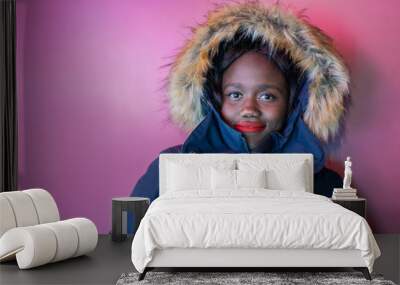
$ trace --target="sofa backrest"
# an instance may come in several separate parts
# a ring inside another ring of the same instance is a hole
[[[29,190],[4,192],[0,193],[0,237],[7,231],[12,228],[19,227],[29,226],[46,223],[55,222],[60,220],[59,212],[56,204],[53,198],[49,192],[43,189],[27,189]]]
[[[172,163],[184,165],[201,166],[211,166],[222,163],[228,166],[232,164],[235,166],[235,169],[266,169],[272,173],[274,172],[280,174],[275,176],[271,180],[274,186],[278,185],[286,179],[285,173],[289,173],[301,166],[302,174],[300,175],[304,176],[305,186],[305,191],[313,193],[313,154],[242,154],[244,153],[236,154],[227,153],[209,154],[180,153],[178,154],[160,154],[159,159],[159,194],[162,195],[168,191],[168,164]],[[276,187],[271,187],[278,190],[292,190]],[[287,185],[287,183],[282,183],[282,185]]]

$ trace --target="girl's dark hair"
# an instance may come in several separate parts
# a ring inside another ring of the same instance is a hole
[[[217,94],[222,94],[221,85],[222,87],[222,77],[225,70],[237,59],[246,52],[255,51],[263,54],[279,68],[283,74],[288,85],[288,115],[291,111],[294,99],[296,95],[299,80],[298,71],[293,63],[286,54],[282,51],[270,48],[268,44],[264,41],[262,39],[256,40],[238,34],[232,41],[220,43],[219,52],[213,59],[212,67],[207,74],[206,91],[214,105],[220,110],[222,105],[222,98]]]

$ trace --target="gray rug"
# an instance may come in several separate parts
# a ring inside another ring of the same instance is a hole
[[[220,284],[226,285],[237,284],[263,284],[274,285],[281,284],[285,285],[300,284],[326,284],[330,285],[359,284],[363,284],[396,285],[391,281],[383,279],[382,275],[371,274],[372,281],[366,280],[361,272],[154,272],[150,271],[146,275],[145,279],[141,281],[137,281],[139,273],[130,273],[122,274],[116,285],[153,284],[161,285],[166,284],[178,285],[195,284],[211,284],[215,285]]]

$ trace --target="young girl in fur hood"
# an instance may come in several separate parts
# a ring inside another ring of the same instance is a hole
[[[334,187],[341,187],[341,177],[336,173],[324,167],[325,157],[323,145],[336,136],[344,111],[344,100],[349,92],[349,79],[348,72],[342,59],[333,46],[330,38],[317,28],[277,6],[266,7],[258,3],[247,3],[219,7],[208,15],[206,22],[195,29],[193,36],[185,45],[177,57],[171,68],[168,80],[168,92],[171,117],[180,126],[191,133],[183,144],[166,149],[161,153],[312,153],[314,157],[314,193],[330,197]],[[159,192],[158,157],[150,165],[146,172],[139,180],[133,189],[132,196],[148,197],[152,200],[158,197]]]

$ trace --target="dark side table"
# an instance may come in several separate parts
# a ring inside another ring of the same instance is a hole
[[[350,210],[358,214],[364,218],[366,218],[366,199],[364,198],[359,198],[355,199],[331,199],[332,201],[333,202],[340,205],[345,208]]]
[[[150,204],[150,199],[142,197],[122,197],[118,198],[112,198],[112,241],[121,241],[126,240],[129,235],[134,236],[142,218],[143,218]],[[128,231],[132,228],[132,232]]]

